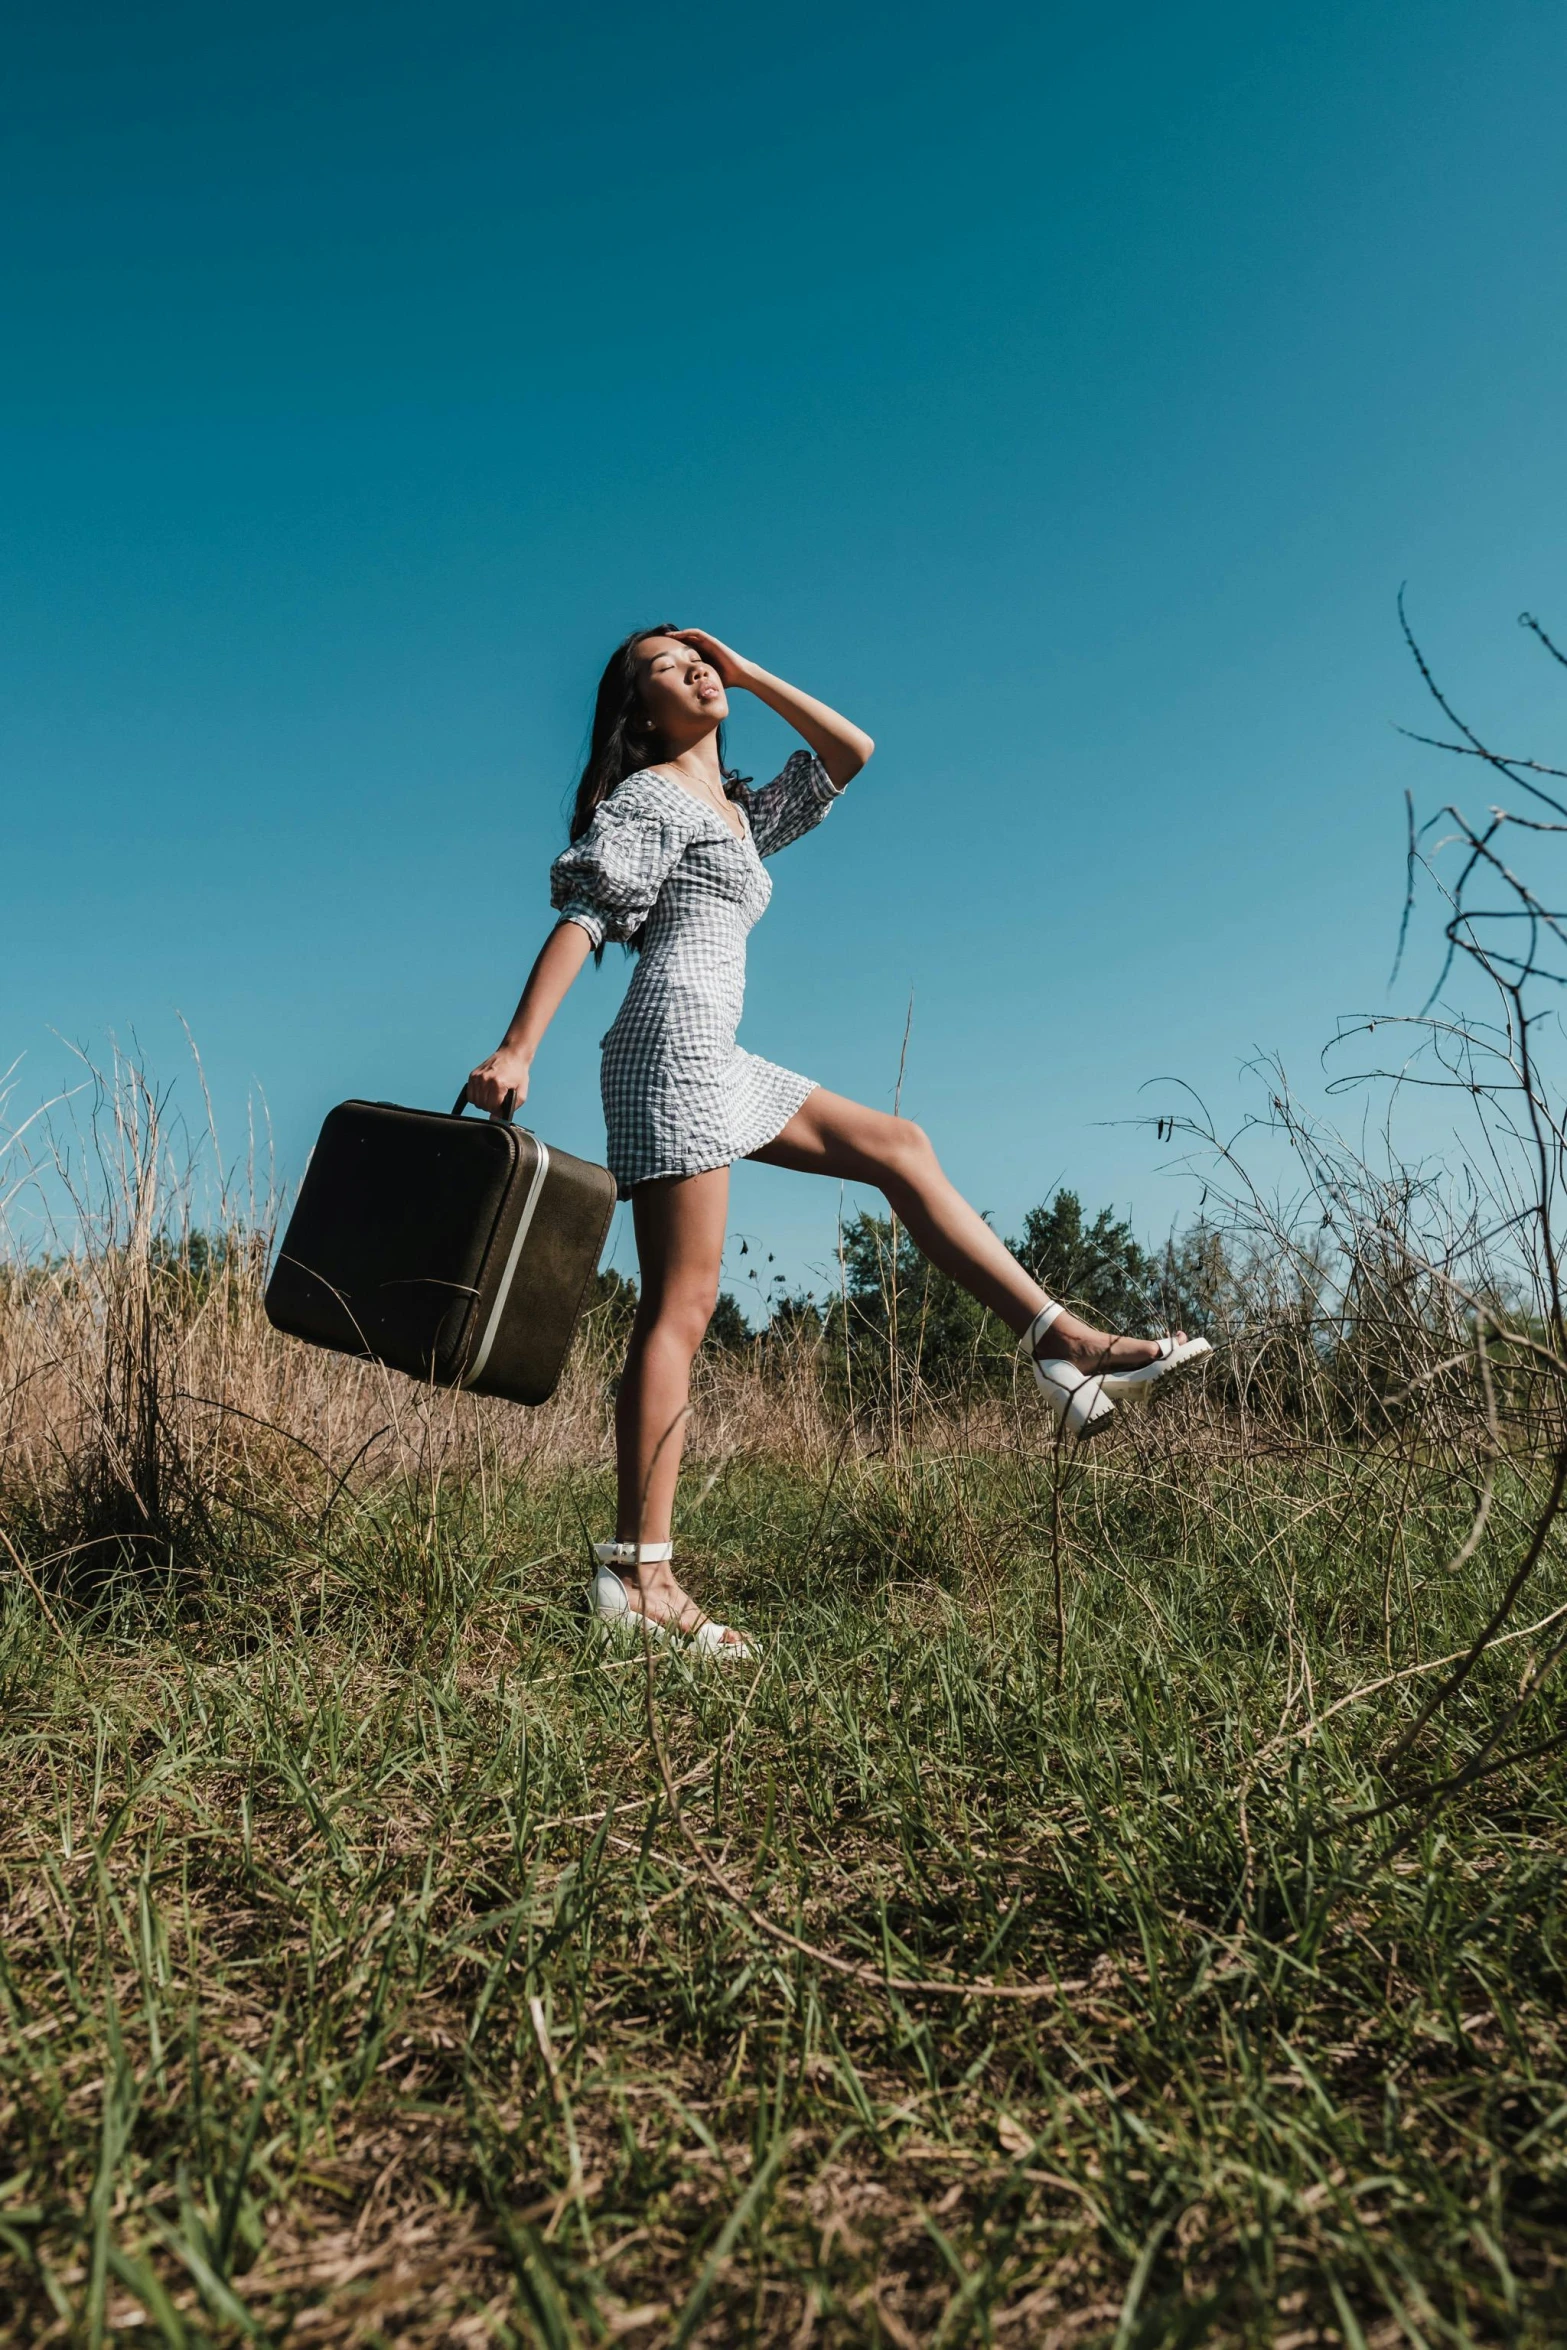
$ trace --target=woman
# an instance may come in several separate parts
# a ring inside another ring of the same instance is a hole
[[[567,851],[553,865],[550,896],[561,917],[539,955],[501,1046],[469,1077],[469,1100],[489,1110],[526,1097],[534,1057],[550,1021],[587,958],[613,939],[639,950],[638,968],[603,1047],[602,1080],[610,1168],[632,1205],[642,1284],[617,1409],[618,1539],[596,1546],[595,1610],[734,1658],[753,1653],[743,1636],[706,1618],[673,1571],[670,1534],[692,1365],[718,1295],[731,1164],[739,1157],[877,1187],[925,1254],[1018,1333],[1060,1430],[1079,1439],[1109,1420],[1114,1395],[1142,1387],[1209,1348],[1204,1340],[1110,1338],[1050,1301],[946,1177],[924,1132],[908,1120],[857,1104],[746,1052],[734,1041],[742,1005],[746,935],[768,904],[772,884],[761,862],[820,822],[875,748],[861,729],[700,630],[668,626],[635,632],[618,647],[603,673]],[[724,766],[722,728],[734,689],[749,691],[792,725],[806,741],[767,787],[754,792]]]

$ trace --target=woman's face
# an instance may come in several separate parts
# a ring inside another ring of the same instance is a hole
[[[653,636],[643,640],[637,649],[639,694],[652,727],[672,745],[683,748],[704,738],[728,715],[727,697],[718,672],[694,648],[675,637]]]

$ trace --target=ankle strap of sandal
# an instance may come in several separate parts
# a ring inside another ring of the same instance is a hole
[[[1048,1302],[1035,1317],[1019,1343],[1026,1353],[1032,1354],[1040,1339],[1044,1336],[1066,1309],[1062,1303]]]
[[[593,1543],[594,1557],[600,1565],[613,1567],[668,1562],[673,1556],[673,1542],[651,1544],[635,1542],[612,1541]]]

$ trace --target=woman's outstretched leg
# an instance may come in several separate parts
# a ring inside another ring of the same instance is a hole
[[[753,1155],[768,1163],[879,1187],[923,1253],[1022,1337],[1049,1299],[947,1178],[926,1135],[918,1125],[817,1088],[774,1141]],[[1157,1341],[1106,1334],[1063,1311],[1035,1348],[1040,1357],[1069,1361],[1085,1371],[1134,1370],[1156,1359]]]
[[[728,1168],[647,1184],[631,1192],[641,1283],[626,1363],[616,1403],[617,1473],[617,1541],[656,1544],[668,1543],[688,1412],[691,1371],[718,1294],[728,1206]],[[700,1608],[683,1593],[668,1562],[648,1562],[618,1570],[644,1613],[690,1630],[703,1620]]]

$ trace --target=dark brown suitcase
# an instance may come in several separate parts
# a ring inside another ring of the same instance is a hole
[[[358,1100],[342,1103],[327,1115],[267,1285],[265,1309],[277,1329],[345,1354],[374,1359],[421,1379],[538,1405],[555,1390],[606,1235],[617,1192],[608,1170],[552,1148],[505,1116],[487,1121],[462,1117],[466,1093],[450,1115]]]

